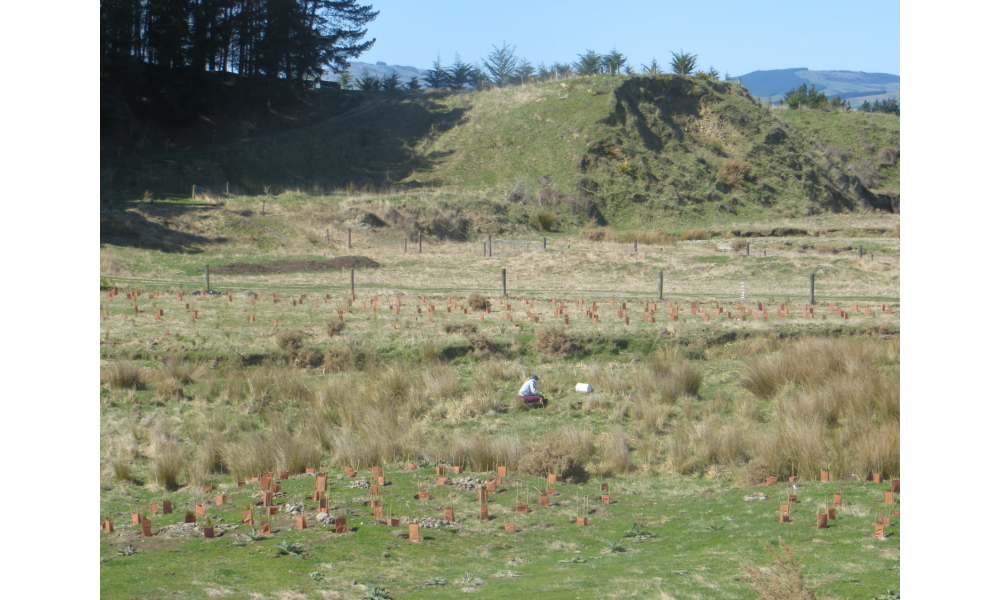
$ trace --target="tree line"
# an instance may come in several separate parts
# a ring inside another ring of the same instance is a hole
[[[367,30],[363,28],[378,16],[379,12],[354,0],[100,0],[102,74],[116,64],[133,63],[156,66],[162,69],[195,72],[217,71],[284,79],[299,82],[319,76],[326,66],[341,72],[349,67],[348,59],[356,57],[371,48],[375,40],[364,40]]]
[[[543,61],[536,66],[526,58],[516,56],[516,47],[505,42],[499,47],[493,45],[493,50],[478,62],[470,63],[463,61],[457,53],[453,63],[448,66],[444,65],[439,54],[430,69],[419,80],[415,77],[405,84],[406,88],[457,89],[472,88],[480,90],[496,87],[506,87],[560,79],[575,76],[590,76],[602,74],[623,74],[628,75],[645,74],[658,75],[666,72],[653,57],[649,65],[641,64],[638,69],[631,66],[627,57],[615,48],[604,55],[589,49],[577,56],[578,60],[570,63],[555,62],[547,66]],[[346,88],[354,88],[369,91],[402,89],[403,85],[395,73],[380,78],[364,71],[352,79],[348,73],[340,74],[339,83]],[[683,51],[674,54],[669,67],[673,73],[715,80],[720,78],[718,70],[711,66],[708,71],[697,70],[697,55]]]

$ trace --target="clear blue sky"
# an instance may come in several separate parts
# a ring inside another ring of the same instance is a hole
[[[516,54],[534,63],[571,62],[588,48],[604,53],[614,47],[628,56],[633,67],[648,63],[654,56],[662,66],[670,60],[670,52],[683,50],[697,54],[699,67],[715,66],[721,74],[741,75],[757,70],[804,67],[816,70],[843,70],[900,74],[900,3],[877,0],[861,4],[805,1],[787,2],[703,1],[699,2],[578,0],[572,2],[539,0],[475,1],[360,0],[380,11],[379,17],[368,26],[368,36],[378,38],[374,47],[356,60],[429,68],[439,51],[445,64],[450,64],[457,51],[467,63],[484,58],[495,44],[499,47],[504,40],[518,48]]]

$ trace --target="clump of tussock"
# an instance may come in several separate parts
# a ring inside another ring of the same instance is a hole
[[[477,311],[485,311],[491,308],[491,302],[484,296],[478,293],[473,293],[468,297],[467,304],[470,309]]]
[[[144,388],[147,382],[147,378],[142,368],[131,362],[123,360],[115,360],[110,363],[103,372],[103,378],[106,385],[113,390],[126,390],[133,389],[135,390]]]
[[[697,397],[703,379],[701,371],[694,363],[669,356],[665,352],[652,355],[643,363],[637,366],[635,372],[635,389],[639,396],[655,400],[661,403],[673,403],[682,395]]]
[[[736,187],[742,182],[751,178],[752,170],[752,166],[748,161],[734,158],[730,158],[725,160],[719,169],[716,176],[717,180],[722,182],[730,187]]]
[[[595,220],[591,220],[587,226],[581,229],[579,233],[580,237],[588,241],[605,242],[614,242],[618,241],[618,237],[609,226],[598,226]]]
[[[173,353],[165,359],[160,370],[160,375],[162,378],[171,379],[182,385],[186,385],[194,382],[205,374],[205,369],[201,364],[196,361],[185,360],[181,354],[177,353]]]
[[[749,244],[749,240],[742,238],[734,238],[729,241],[731,247],[733,252],[744,252]]]
[[[306,347],[302,347],[295,351],[289,358],[290,365],[297,368],[305,368],[316,367],[322,364],[324,358],[313,349]]]
[[[233,475],[237,480],[247,480],[269,470],[274,471],[274,465],[273,456],[269,450],[266,437],[260,433],[249,433],[239,438],[231,440],[224,445],[221,452],[223,463],[227,471]]]
[[[345,322],[338,320],[327,320],[325,324],[326,334],[327,332],[328,337],[334,337],[338,335],[343,331],[345,327]]]
[[[474,354],[487,354],[493,351],[493,345],[489,338],[482,334],[474,333],[466,336],[469,342],[469,346]]]
[[[629,449],[627,435],[623,427],[619,425],[613,425],[598,437],[598,451],[597,463],[594,470],[595,474],[605,476],[626,474],[635,467],[629,459]]]
[[[551,472],[560,475],[568,482],[586,482],[589,477],[586,468],[596,450],[592,434],[588,431],[571,425],[563,425],[555,432],[549,434],[528,453],[521,457],[519,470],[530,476],[544,476]]]
[[[351,351],[346,348],[330,347],[325,350],[322,361],[322,368],[328,372],[337,373],[351,371],[354,367],[354,361]]]
[[[528,375],[524,366],[521,362],[495,358],[481,361],[473,370],[473,388],[477,393],[485,395],[500,391],[506,391],[524,381]]]
[[[747,584],[757,595],[760,600],[817,600],[814,591],[806,586],[800,565],[785,542],[779,537],[780,550],[776,550],[769,544],[765,543],[764,546],[773,558],[773,564],[767,569],[742,562],[741,566],[746,576],[744,580]]]
[[[534,338],[531,343],[533,350],[541,354],[557,357],[564,357],[575,353],[581,348],[563,328],[550,326],[537,330]]]
[[[292,353],[300,348],[305,337],[305,333],[299,330],[289,330],[285,329],[278,332],[275,338],[275,342],[278,347],[285,352]]]
[[[461,465],[468,465],[476,472],[487,472],[495,469],[497,465],[504,465],[512,469],[519,469],[520,461],[523,454],[525,445],[519,436],[513,435],[490,436],[479,433],[456,433],[451,439],[446,452],[448,457],[452,464]]]
[[[688,229],[683,231],[680,236],[680,241],[701,240],[705,240],[710,239],[711,235],[707,230],[694,228],[696,229]]]
[[[171,439],[164,439],[156,443],[152,461],[149,466],[149,475],[152,482],[164,489],[173,490],[179,487],[178,483],[179,477],[186,469],[186,461],[184,453],[179,442]]]
[[[435,399],[452,399],[460,397],[462,392],[460,382],[453,369],[445,365],[437,365],[423,370],[422,375],[424,387],[426,394]]]

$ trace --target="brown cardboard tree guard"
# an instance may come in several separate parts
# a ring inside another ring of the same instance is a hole
[[[821,478],[821,482],[829,482],[830,480],[830,476],[829,471],[821,470],[820,474]]]
[[[526,513],[528,512],[528,505],[524,503],[518,503],[516,507],[517,512]]]
[[[892,491],[890,490],[886,490],[884,494],[885,502],[887,504],[894,504],[894,495]]]
[[[152,537],[151,526],[151,521],[148,519],[143,519],[141,522],[141,533],[142,537]]]
[[[488,491],[485,489],[479,489],[477,492],[478,499],[481,504],[486,504],[488,501]]]
[[[582,516],[576,518],[576,524],[579,526],[584,526],[588,525],[588,518],[586,517],[582,517]]]
[[[263,535],[267,535],[271,534],[270,522],[267,522],[263,524],[262,529],[262,533]]]
[[[296,529],[302,530],[307,528],[307,517],[303,515],[298,515],[300,516],[296,516]]]
[[[779,518],[779,522],[782,523],[786,523],[791,522],[790,515],[786,514],[781,514]]]
[[[137,513],[133,513],[131,514],[132,520],[132,525],[139,525],[141,520],[139,514]]]
[[[114,532],[113,519],[108,519],[103,522],[103,529],[106,533],[110,533]]]
[[[516,524],[512,523],[506,523],[504,526],[505,531],[510,532],[516,532]]]
[[[770,486],[778,484],[777,483],[777,477],[773,476],[767,476],[766,479],[766,485]]]
[[[600,498],[601,502],[605,504],[610,504],[610,495],[606,494],[604,494],[600,496]]]
[[[488,506],[484,504],[480,504],[480,520],[489,520],[489,515]]]
[[[872,472],[872,481],[875,483],[882,483],[883,478],[881,473],[878,473]]]
[[[833,502],[834,506],[838,507],[842,506],[842,494],[840,493],[835,493],[833,496]]]
[[[340,533],[338,534],[346,533],[346,517],[335,517],[335,533]]]
[[[836,508],[830,507],[826,508],[826,512],[828,520],[835,520],[836,518]]]
[[[379,519],[383,518],[383,507],[380,503],[379,505],[375,506],[373,510],[374,510],[374,515],[373,515],[375,519]]]
[[[423,490],[422,490],[418,492],[418,500],[423,501],[429,500],[429,491]]]
[[[827,516],[826,512],[822,512],[817,514],[817,528],[827,528]]]
[[[226,499],[226,495],[224,494],[217,494],[215,500],[215,504],[218,506],[223,505]]]
[[[779,505],[779,514],[790,514],[790,505],[786,503],[783,503]]]
[[[214,526],[203,527],[203,534],[205,538],[214,538]]]
[[[205,516],[205,506],[202,504],[197,504],[199,505],[195,505],[195,516]]]
[[[507,467],[505,466],[498,466],[497,469],[497,473],[498,477],[506,477],[507,475]]]
[[[253,525],[252,514],[252,510],[243,510],[242,513],[242,518],[243,524],[249,525]]]
[[[538,504],[542,506],[549,506],[549,496],[545,494],[540,494],[538,500]]]
[[[453,508],[443,508],[443,517],[445,521],[451,522],[455,521]]]
[[[446,476],[441,476],[443,477],[438,477],[437,482],[438,485],[444,485],[448,484],[449,480],[450,479]]]
[[[151,515],[155,515],[159,510],[159,504],[157,503],[151,503],[150,505],[150,509]]]
[[[438,476],[442,476],[446,474],[446,470],[445,466],[441,465],[438,465],[435,470],[436,475]]]
[[[891,491],[896,494],[900,493],[900,480],[896,479],[891,481]]]

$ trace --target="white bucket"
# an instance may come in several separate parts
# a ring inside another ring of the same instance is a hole
[[[577,392],[586,393],[590,393],[594,390],[591,385],[586,383],[577,383],[575,388]]]

